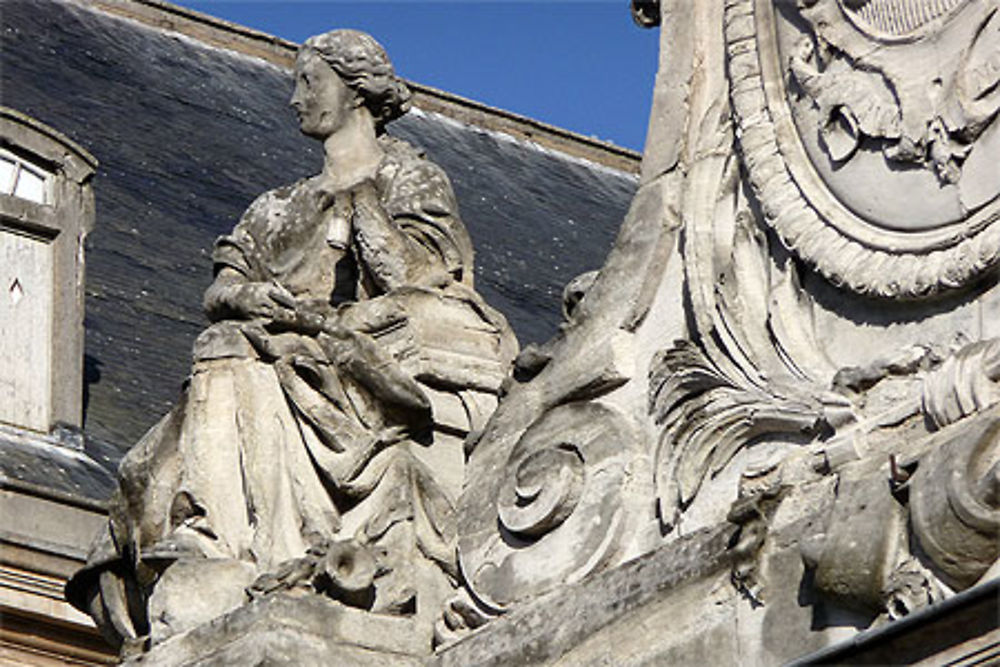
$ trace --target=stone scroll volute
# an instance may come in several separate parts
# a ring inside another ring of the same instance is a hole
[[[524,600],[582,578],[620,555],[623,534],[634,521],[629,512],[630,479],[636,440],[628,421],[613,408],[590,402],[574,402],[557,407],[541,415],[502,456],[488,457],[502,466],[493,478],[480,478],[475,492],[482,502],[465,504],[466,513],[460,522],[465,529],[459,543],[463,571],[472,591],[493,611],[503,611]]]

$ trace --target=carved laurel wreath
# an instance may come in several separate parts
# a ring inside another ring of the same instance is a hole
[[[994,202],[961,223],[925,233],[896,232],[873,227],[844,209],[821,187],[823,196],[811,196],[802,188],[780,148],[792,129],[790,118],[777,123],[767,97],[776,93],[765,88],[763,69],[776,66],[767,62],[761,45],[773,46],[773,15],[757,16],[758,8],[771,13],[770,0],[726,0],[725,33],[733,108],[737,121],[738,144],[766,219],[788,248],[813,265],[828,280],[863,295],[888,298],[920,298],[963,285],[1000,261],[1000,215]],[[759,30],[760,25],[769,25],[769,30]]]

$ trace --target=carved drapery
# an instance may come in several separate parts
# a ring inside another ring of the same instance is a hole
[[[493,406],[518,344],[505,320],[473,290],[472,250],[448,177],[417,148],[384,134],[383,124],[409,109],[409,90],[395,75],[384,49],[364,32],[337,30],[307,40],[296,59],[293,105],[303,133],[324,142],[326,159],[320,174],[258,196],[231,233],[218,239],[213,257],[215,278],[203,301],[211,324],[195,341],[193,373],[176,407],[130,450],[120,466],[119,488],[110,504],[110,519],[83,568],[68,582],[67,597],[126,651],[143,651],[279,593],[325,595],[330,609],[356,608],[373,626],[404,628],[404,644],[429,652],[433,622],[458,579],[455,501],[463,483],[462,437],[480,426]]]

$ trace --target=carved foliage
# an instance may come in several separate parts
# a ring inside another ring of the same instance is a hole
[[[820,432],[825,424],[823,406],[809,397],[784,396],[745,384],[741,386],[715,366],[694,343],[679,340],[675,346],[657,355],[650,378],[650,411],[662,429],[656,460],[656,484],[661,522],[668,529],[674,526],[681,510],[690,504],[706,477],[718,474],[742,448],[756,438],[766,434],[789,433],[812,437]]]
[[[714,200],[709,211],[693,211],[684,234],[685,297],[692,316],[690,340],[678,342],[655,356],[649,374],[648,410],[661,429],[654,456],[656,494],[661,523],[666,530],[674,527],[682,511],[693,501],[705,479],[718,475],[741,449],[768,435],[801,443],[830,434],[833,428],[854,418],[849,400],[828,390],[834,371],[815,338],[811,302],[800,290],[795,265],[780,248],[775,249],[753,214],[733,160],[722,169],[723,178],[695,180]]]

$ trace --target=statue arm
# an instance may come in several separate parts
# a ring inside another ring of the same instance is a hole
[[[215,279],[204,295],[203,308],[208,319],[213,322],[230,319],[247,319],[288,320],[294,318],[296,303],[292,294],[275,281],[260,280],[259,270],[255,270],[255,241],[250,229],[266,217],[267,211],[272,204],[273,194],[269,192],[261,196],[251,204],[231,234],[220,237],[216,242],[213,252]]]
[[[262,282],[251,281],[243,274],[231,267],[222,267],[218,272],[213,283],[206,291],[203,303],[204,312],[210,321],[215,322],[228,319],[247,319],[260,318],[285,321],[295,318],[295,297],[276,281]]]

